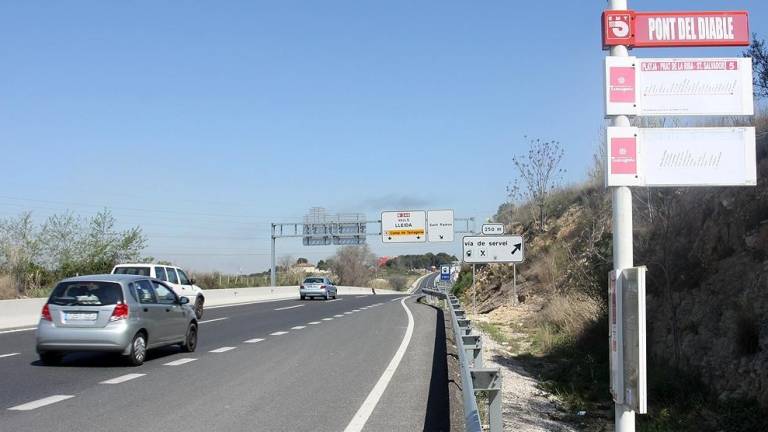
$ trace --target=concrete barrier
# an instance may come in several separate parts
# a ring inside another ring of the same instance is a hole
[[[204,291],[206,307],[221,307],[229,305],[284,300],[298,297],[298,286],[289,286],[287,287],[263,287],[228,289],[208,290]],[[35,298],[31,299],[0,300],[0,329],[31,327],[36,326],[43,306],[47,299],[43,298]],[[366,295],[372,293],[370,288],[338,286],[338,295]],[[388,295],[406,295],[406,293],[388,290],[377,290],[375,294]]]

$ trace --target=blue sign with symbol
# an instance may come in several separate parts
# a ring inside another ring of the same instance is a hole
[[[449,281],[450,279],[450,267],[448,266],[442,266],[441,269],[440,281]]]

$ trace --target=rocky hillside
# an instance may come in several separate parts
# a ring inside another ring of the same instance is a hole
[[[633,189],[634,217],[635,264],[647,266],[647,310],[649,374],[673,370],[704,384],[707,393],[718,401],[754,401],[768,410],[768,135],[765,116],[757,119],[758,135],[758,187]],[[610,193],[600,185],[601,174],[596,172],[591,182],[557,191],[549,200],[549,214],[544,231],[533,225],[530,206],[501,205],[495,220],[506,223],[508,231],[524,234],[527,242],[526,262],[518,266],[518,299],[513,298],[511,266],[501,265],[486,266],[479,272],[477,300],[480,312],[488,313],[503,305],[515,304],[517,300],[542,302],[537,320],[558,332],[566,339],[576,340],[592,327],[605,336],[605,353],[607,357],[607,330],[601,323],[607,308],[607,279],[612,260]],[[667,396],[651,391],[651,404]]]

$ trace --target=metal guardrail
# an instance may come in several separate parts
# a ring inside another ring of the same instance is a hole
[[[438,298],[447,300],[447,309],[450,311],[454,336],[458,349],[462,392],[465,420],[465,428],[467,432],[479,432],[483,431],[476,393],[485,391],[488,395],[488,406],[489,428],[490,432],[501,432],[503,427],[502,416],[502,380],[500,368],[483,368],[482,349],[482,336],[471,328],[471,320],[467,319],[465,310],[461,306],[460,301],[443,287],[436,287],[432,289],[421,289],[425,294]]]

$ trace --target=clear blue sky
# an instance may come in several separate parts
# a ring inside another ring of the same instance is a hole
[[[598,143],[602,122],[602,84],[599,16],[605,1],[514,2],[510,1],[303,1],[200,2],[142,1],[1,2],[0,9],[0,150],[2,165],[0,217],[32,209],[38,219],[66,210],[89,216],[102,207],[112,208],[122,226],[141,225],[150,238],[147,254],[199,270],[258,271],[268,268],[268,222],[299,219],[310,206],[324,206],[332,212],[363,212],[376,219],[380,210],[404,208],[454,208],[457,216],[488,217],[505,199],[505,186],[514,176],[511,157],[526,150],[523,134],[563,142],[568,181],[582,180]],[[768,3],[763,0],[739,1],[630,1],[636,10],[749,9],[753,31],[768,37]],[[742,49],[717,48],[704,50],[635,50],[634,56],[737,56]],[[383,256],[425,251],[458,253],[459,244],[417,247],[383,246],[372,236],[371,247]],[[334,248],[302,248],[298,242],[281,241],[277,253],[316,259],[333,253]]]

